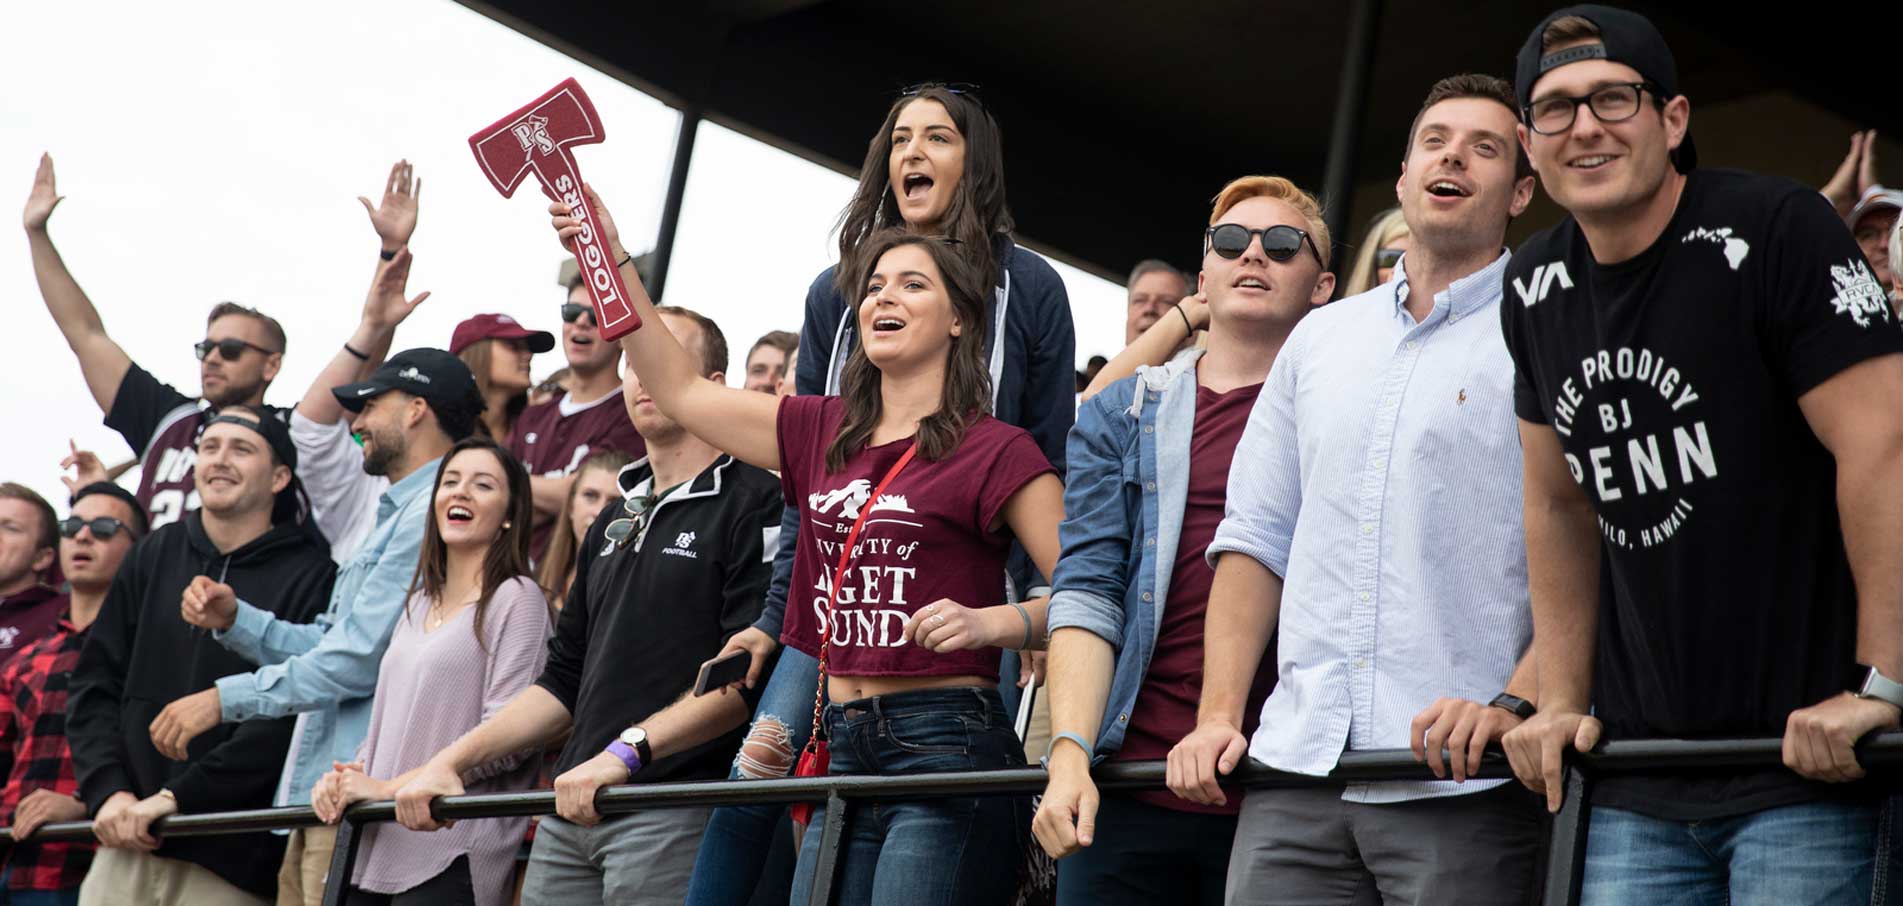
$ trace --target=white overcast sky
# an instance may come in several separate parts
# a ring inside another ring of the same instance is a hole
[[[32,485],[65,511],[57,466],[70,436],[112,462],[130,454],[102,419],[38,294],[18,217],[42,149],[54,155],[63,202],[52,217],[52,236],[113,335],[134,360],[191,396],[198,390],[191,345],[203,336],[204,314],[219,299],[254,305],[281,319],[290,337],[284,369],[266,399],[290,406],[355,324],[377,241],[355,196],[379,197],[391,161],[407,156],[425,183],[410,288],[433,295],[400,331],[395,346],[446,345],[454,323],[473,313],[499,310],[540,328],[558,331],[556,270],[564,254],[549,234],[542,195],[531,185],[505,201],[481,178],[466,137],[572,74],[585,86],[603,119],[608,141],[578,151],[582,170],[606,198],[631,248],[650,245],[658,224],[678,118],[672,110],[616,80],[448,0],[381,3],[358,0],[289,6],[220,0],[183,5],[115,2],[10,4],[0,31],[0,158],[0,198],[12,226],[0,236],[0,291],[10,322],[0,336],[5,372],[0,418],[11,437],[0,448],[0,478]],[[832,258],[831,226],[853,185],[846,177],[711,124],[702,124],[667,289],[667,301],[701,310],[720,323],[733,350],[732,374],[752,341],[768,329],[797,329],[807,284]],[[1117,348],[1122,338],[1122,288],[1059,264],[1073,301],[1080,359]],[[534,361],[538,379],[562,365],[560,348]],[[883,110],[866,110],[868,134]]]

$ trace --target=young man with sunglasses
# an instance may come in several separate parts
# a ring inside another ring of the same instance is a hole
[[[286,345],[284,330],[275,319],[237,303],[221,302],[208,314],[206,338],[193,347],[200,363],[201,400],[188,398],[132,361],[122,347],[107,334],[99,313],[67,268],[49,236],[47,222],[59,201],[50,156],[42,155],[23,217],[36,278],[47,308],[78,359],[85,382],[104,415],[106,425],[119,432],[144,464],[137,496],[157,529],[198,507],[193,474],[196,439],[209,411],[235,404],[262,406],[264,392],[279,371]],[[274,410],[274,417],[285,418],[284,410]]]
[[[0,794],[0,814],[11,825],[16,841],[6,856],[0,901],[13,906],[71,906],[78,902],[78,889],[91,864],[94,847],[88,843],[35,843],[29,837],[43,824],[85,819],[87,807],[81,799],[65,727],[67,690],[89,630],[126,553],[148,528],[144,511],[131,494],[114,484],[101,482],[82,487],[74,493],[69,516],[58,523],[60,565],[71,587],[70,606],[60,614],[51,633],[24,648],[0,672],[0,776],[6,779]]]
[[[1057,565],[1050,611],[1052,732],[1048,762],[1050,780],[1033,828],[1041,843],[1059,863],[1059,903],[1221,903],[1237,809],[1234,803],[1192,804],[1161,791],[1100,797],[1088,774],[1095,761],[1160,759],[1194,726],[1204,647],[1204,610],[1213,574],[1201,556],[1223,515],[1231,459],[1270,368],[1296,325],[1334,290],[1324,251],[1331,245],[1319,202],[1284,178],[1253,176],[1232,181],[1214,200],[1199,283],[1212,314],[1208,346],[1118,381],[1082,405],[1070,438],[1062,557]],[[1173,300],[1151,330],[1159,358],[1180,345],[1187,334]],[[1273,675],[1265,672],[1256,685],[1256,703],[1266,696]]]
[[[52,629],[67,606],[66,595],[57,587],[58,523],[55,511],[38,493],[16,482],[0,483],[0,665]]]
[[[623,396],[619,345],[602,340],[586,289],[578,281],[569,289],[568,300],[561,306],[562,346],[570,369],[565,389],[548,402],[527,407],[516,420],[506,445],[530,473],[536,525],[531,544],[531,556],[539,560],[546,549],[555,519],[567,498],[576,468],[593,452],[611,448],[638,458],[646,452],[642,437],[631,422]]]
[[[1531,202],[1535,179],[1514,136],[1514,98],[1505,81],[1465,74],[1436,82],[1411,127],[1396,189],[1413,241],[1390,282],[1310,314],[1284,344],[1237,448],[1224,517],[1206,553],[1216,572],[1209,594],[1204,682],[1195,730],[1169,754],[1169,786],[1192,803],[1229,803],[1219,781],[1247,755],[1275,769],[1314,776],[1330,774],[1347,750],[1410,747],[1442,780],[1251,790],[1243,803],[1228,873],[1228,904],[1390,901],[1521,904],[1532,898],[1541,835],[1538,806],[1517,784],[1467,779],[1484,746],[1521,720],[1534,696],[1526,653],[1530,632],[1511,399],[1512,367],[1498,322],[1507,223]],[[1250,679],[1269,650],[1278,679],[1251,740],[1245,733]]]
[[[66,726],[80,793],[94,816],[94,834],[102,845],[80,889],[82,906],[135,903],[157,906],[258,906],[272,896],[284,838],[261,832],[214,837],[171,837],[153,833],[152,823],[167,815],[253,809],[269,806],[293,732],[291,720],[258,718],[213,729],[181,752],[162,753],[147,733],[163,702],[249,668],[246,660],[179,616],[193,592],[215,584],[289,622],[310,620],[321,611],[336,571],[320,537],[304,516],[294,448],[282,423],[256,409],[230,406],[209,419],[199,442],[196,478],[204,505],[177,522],[153,531],[135,543],[114,575],[71,677]]]
[[[1526,241],[1507,267],[1503,328],[1518,371],[1515,392],[1525,476],[1525,524],[1535,632],[1539,714],[1504,738],[1516,775],[1558,808],[1563,754],[1611,738],[1782,737],[1784,767],[1599,778],[1593,788],[1582,902],[1869,903],[1875,886],[1881,780],[1865,783],[1853,744],[1868,732],[1897,726],[1903,695],[1903,459],[1903,343],[1885,294],[1836,211],[1812,188],[1744,172],[1697,170],[1689,100],[1679,92],[1675,61],[1660,32],[1641,15],[1601,5],[1560,9],[1534,28],[1518,54],[1519,132],[1549,193],[1571,216]]]
[[[777,546],[782,500],[778,478],[717,451],[659,412],[631,371],[624,385],[632,421],[646,441],[647,455],[619,473],[623,501],[604,508],[579,550],[576,574],[538,683],[428,762],[398,794],[398,820],[415,830],[435,829],[429,806],[437,796],[461,794],[463,773],[503,755],[539,746],[568,733],[557,767],[558,814],[539,824],[521,900],[528,906],[656,905],[681,903],[710,808],[647,810],[604,819],[594,807],[594,793],[605,784],[724,779],[753,704],[738,694],[688,695],[701,665],[759,615]],[[726,344],[715,323],[684,308],[662,307],[659,325],[702,354],[702,375],[724,383]]]
[[[363,444],[354,463],[333,460],[301,464],[301,470],[335,487],[345,487],[347,469],[359,488],[377,488],[374,522],[360,547],[342,562],[324,614],[311,625],[271,615],[264,601],[240,593],[225,582],[208,582],[186,595],[180,615],[257,669],[230,672],[169,703],[148,726],[156,750],[175,759],[188,754],[195,738],[224,723],[297,715],[295,743],[283,770],[274,805],[297,805],[336,762],[350,762],[366,736],[382,657],[412,588],[440,460],[455,443],[473,433],[481,406],[475,380],[461,360],[439,349],[411,349],[393,356],[363,381],[325,388],[335,405],[356,414],[355,429]],[[319,826],[292,831],[278,879],[278,901],[285,906],[314,906],[321,899],[335,828]],[[355,363],[339,361],[340,369],[319,375],[319,385],[350,375]],[[406,249],[392,264],[405,263]]]

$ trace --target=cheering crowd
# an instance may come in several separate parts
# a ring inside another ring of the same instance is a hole
[[[265,312],[226,301],[208,313],[196,399],[131,362],[57,252],[48,221],[61,197],[43,157],[23,217],[39,289],[105,419],[139,455],[136,494],[89,451],[71,451],[65,516],[22,484],[0,483],[0,803],[12,828],[0,904],[319,904],[329,882],[352,904],[805,904],[824,807],[708,806],[600,815],[595,793],[621,783],[1047,768],[1043,796],[880,801],[851,816],[835,893],[841,904],[1004,904],[1037,900],[1039,855],[1055,858],[1058,904],[1532,903],[1566,754],[1608,739],[1781,737],[1782,768],[1713,767],[1602,778],[1594,787],[1582,893],[1586,903],[1880,904],[1903,819],[1896,781],[1863,770],[1853,744],[1903,715],[1903,497],[1903,331],[1897,324],[1900,194],[1876,184],[1875,134],[1862,134],[1822,192],[1776,177],[1700,168],[1672,51],[1642,15],[1585,5],[1550,14],[1518,50],[1513,79],[1455,74],[1432,85],[1411,125],[1391,211],[1353,248],[1331,237],[1317,197],[1282,176],[1241,175],[1214,195],[1198,274],[1145,260],[1130,274],[1126,348],[1078,373],[1068,296],[1051,264],[1013,242],[999,128],[972,87],[929,82],[898,95],[876,130],[838,233],[838,263],[812,280],[800,329],[761,336],[736,367],[719,324],[699,311],[651,303],[605,198],[589,223],[565,202],[550,205],[552,240],[593,230],[626,279],[640,330],[606,341],[579,277],[559,305],[563,370],[542,387],[529,374],[558,338],[499,314],[469,316],[442,345],[393,351],[395,331],[428,294],[407,294],[421,181],[400,161],[368,210],[380,256],[355,329],[300,341],[333,353],[292,409],[263,401],[288,352],[285,331]],[[1226,780],[1246,759],[1290,773],[1327,776],[1345,751],[1407,747],[1439,779],[1240,790]],[[304,804],[326,823],[284,832],[172,838],[153,830],[163,816]],[[438,796],[554,788],[555,816],[439,821]],[[365,825],[351,877],[329,879],[338,821],[353,802],[395,799],[397,822]],[[1166,760],[1168,790],[1100,793],[1093,764]],[[1504,237],[1539,191],[1567,213],[1514,250]],[[36,841],[44,824],[86,819],[97,843]],[[1470,777],[1488,748],[1504,748],[1517,780]],[[725,658],[744,664],[744,679],[704,683]]]

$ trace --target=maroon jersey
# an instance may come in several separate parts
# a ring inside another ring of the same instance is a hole
[[[916,610],[944,598],[971,608],[1005,604],[1004,570],[1011,534],[990,529],[1011,497],[1037,477],[1055,471],[1029,433],[987,415],[972,423],[956,451],[939,462],[916,457],[874,501],[872,491],[913,442],[910,438],[862,449],[849,457],[840,472],[827,472],[824,455],[845,413],[840,397],[783,398],[776,421],[785,498],[798,506],[802,520],[782,641],[817,658],[822,633],[827,631],[827,603],[844,540],[863,510],[866,517],[834,608],[829,671],[840,676],[999,676],[999,652],[993,648],[934,654],[905,643],[900,629]]]
[[[45,585],[37,585],[22,592],[8,596],[0,596],[0,664],[4,664],[21,651],[49,633],[55,628],[68,606],[68,596],[58,589]]]
[[[117,391],[105,424],[119,432],[141,461],[141,477],[136,497],[147,513],[153,531],[200,507],[199,496],[195,487],[196,442],[206,416],[200,402],[163,383],[135,363],[130,366]],[[266,411],[288,423],[288,410],[266,406]]]
[[[645,445],[627,413],[621,388],[617,388],[608,394],[591,402],[575,404],[565,392],[547,403],[526,408],[517,419],[508,440],[508,450],[522,463],[529,474],[538,477],[560,477],[573,473],[589,455],[600,450],[613,449],[637,458],[645,455]],[[536,526],[531,543],[531,556],[539,561],[546,548],[554,526],[552,520]]]
[[[1166,759],[1171,748],[1194,729],[1203,676],[1204,620],[1214,574],[1204,554],[1224,516],[1227,484],[1232,458],[1263,384],[1257,384],[1220,393],[1198,386],[1184,511],[1174,565],[1149,668],[1131,711],[1125,742],[1116,757],[1120,760]],[[1204,806],[1182,800],[1165,790],[1131,794],[1137,799],[1171,810],[1235,815],[1239,812],[1240,797],[1231,796],[1226,806]],[[1245,736],[1252,732],[1275,676],[1272,656],[1258,673],[1245,709]]]

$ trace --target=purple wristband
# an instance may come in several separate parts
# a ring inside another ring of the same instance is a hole
[[[627,767],[631,777],[641,769],[642,762],[638,752],[631,746],[619,740],[615,740],[606,747],[605,751],[618,757]]]

